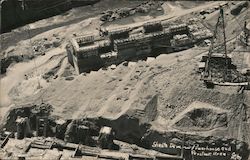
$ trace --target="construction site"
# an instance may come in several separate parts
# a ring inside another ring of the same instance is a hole
[[[138,1],[122,0],[118,2],[110,0],[101,0],[90,6],[77,7],[54,16],[30,23],[6,33],[1,34],[0,128],[0,160],[20,160],[51,159],[64,160],[68,159],[99,160],[240,160],[250,160],[250,1]]]
[[[99,37],[94,35],[86,35],[78,37],[72,39],[70,44],[67,46],[69,63],[76,69],[77,73],[87,72],[100,69],[101,67],[113,64],[118,64],[127,61],[135,59],[142,59],[148,57],[155,57],[159,55],[161,50],[165,53],[170,53],[189,48],[200,42],[207,39],[208,40],[214,36],[203,24],[199,22],[194,19],[192,19],[186,23],[179,24],[174,22],[154,21],[145,23],[142,27],[138,26],[132,28],[128,27],[118,28],[112,29],[100,28]]]

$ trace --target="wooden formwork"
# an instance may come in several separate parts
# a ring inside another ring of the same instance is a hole
[[[5,136],[0,135],[0,148],[4,148],[4,147],[7,143],[9,139],[10,134],[9,134]]]

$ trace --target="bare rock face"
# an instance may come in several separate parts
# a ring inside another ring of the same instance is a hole
[[[25,1],[11,0],[8,0],[1,2],[1,15],[2,21],[6,22],[1,24],[3,24],[1,28],[1,33],[10,31],[10,30],[15,28],[26,24],[32,22],[45,18],[60,14],[75,7],[76,7],[93,4],[98,2],[100,0],[69,0],[71,1],[65,0],[35,0]]]

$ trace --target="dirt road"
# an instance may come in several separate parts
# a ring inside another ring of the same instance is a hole
[[[156,17],[156,18],[141,22],[139,22],[131,24],[125,25],[127,27],[136,28],[141,26],[145,23],[147,22],[158,21],[169,20],[173,20],[179,17],[189,14],[193,12],[201,11],[203,9],[207,9],[211,7],[217,6],[222,3],[224,2],[222,1],[218,1],[220,2],[214,2],[203,5],[193,8],[184,10],[179,8],[175,6],[173,6],[169,4],[166,5],[170,8],[171,8],[171,11],[169,11],[169,14]],[[115,28],[119,28],[119,26],[115,25],[110,25],[112,26],[106,27],[111,29]]]

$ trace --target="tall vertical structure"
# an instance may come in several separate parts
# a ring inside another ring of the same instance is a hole
[[[29,137],[31,133],[30,123],[28,118],[27,117],[23,118],[25,117],[19,117],[16,119],[17,135],[17,139],[22,139],[26,137]]]
[[[48,117],[37,117],[37,124],[36,128],[37,136],[42,136],[47,137],[47,133],[48,123]]]
[[[208,57],[206,59],[205,69],[202,79],[207,83],[211,82],[212,80],[212,64],[219,63],[224,66],[223,67],[223,68],[216,68],[221,70],[222,69],[223,77],[223,81],[227,81],[228,70],[229,60],[227,53],[226,38],[225,30],[224,13],[223,9],[220,6],[220,12],[216,25],[214,32],[214,33],[210,48],[209,49]]]

